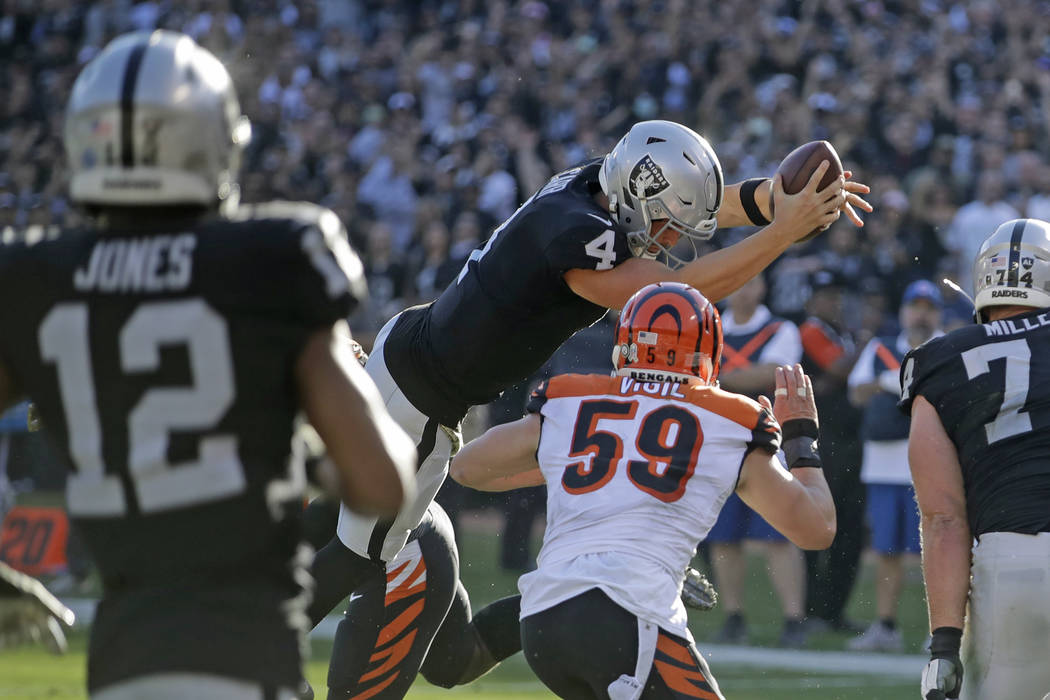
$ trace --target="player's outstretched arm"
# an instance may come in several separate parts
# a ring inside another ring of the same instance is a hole
[[[962,473],[955,447],[946,433],[935,408],[920,394],[912,403],[909,443],[909,461],[921,518],[922,560],[927,596],[931,630],[946,627],[962,628],[969,589],[972,537],[968,522]]]
[[[836,516],[834,503],[816,451],[817,411],[813,398],[811,381],[797,364],[793,367],[778,367],[776,371],[775,405],[771,405],[766,397],[761,397],[760,403],[774,414],[784,432],[783,446],[789,469],[785,470],[774,456],[755,449],[745,460],[736,491],[745,503],[761,515],[775,528],[802,549],[820,550],[830,546],[836,534]]]
[[[634,292],[646,285],[663,281],[682,282],[694,287],[712,301],[719,301],[738,289],[772,263],[792,244],[815,229],[832,224],[839,217],[841,208],[846,202],[846,192],[841,178],[822,190],[816,189],[828,165],[825,161],[814,172],[805,188],[793,196],[784,193],[779,174],[774,184],[777,216],[772,223],[736,244],[702,256],[674,271],[656,260],[633,258],[610,270],[571,269],[564,274],[565,281],[576,294],[598,305],[619,309]]]
[[[504,491],[543,484],[544,480],[536,459],[536,452],[539,440],[541,423],[538,415],[531,414],[517,421],[493,427],[463,447],[452,461],[449,474],[459,484],[483,491]]]
[[[414,496],[416,451],[409,437],[386,412],[374,384],[354,357],[345,322],[339,322],[330,328],[316,332],[309,338],[296,363],[295,372],[302,407],[310,423],[324,441],[327,453],[336,468],[341,484],[341,497],[348,507],[360,513],[392,517]]]
[[[865,184],[852,180],[853,172],[848,170],[843,172],[845,194],[839,211],[855,226],[862,227],[864,222],[857,213],[857,209],[870,213],[874,208],[861,196],[870,192],[870,188]],[[743,182],[725,186],[722,206],[718,213],[718,223],[720,228],[754,225],[741,202],[741,189]],[[761,213],[769,220],[773,220],[772,210],[769,203],[773,200],[773,179],[768,179],[755,189],[754,195],[755,201]]]

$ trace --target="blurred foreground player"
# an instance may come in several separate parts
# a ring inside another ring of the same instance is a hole
[[[379,332],[367,369],[387,401],[388,410],[417,442],[419,497],[392,521],[341,513],[335,538],[317,555],[313,572],[319,585],[310,617],[315,624],[352,590],[358,594],[336,634],[328,680],[330,697],[342,698],[364,693],[383,700],[403,697],[420,669],[429,681],[446,687],[467,682],[519,649],[517,598],[504,600],[472,617],[462,585],[447,586],[430,575],[437,568],[458,572],[453,542],[439,551],[441,563],[411,544],[415,528],[441,508],[430,505],[459,443],[458,424],[470,406],[491,402],[502,391],[533,373],[572,333],[596,321],[610,308],[620,308],[641,286],[663,280],[687,282],[717,300],[738,288],[798,239],[836,220],[843,210],[858,225],[862,224],[852,205],[871,210],[859,197],[868,187],[840,179],[818,191],[827,163],[820,165],[802,192],[789,196],[765,179],[724,188],[718,159],[710,145],[698,133],[671,121],[636,123],[609,154],[554,176],[491,234],[484,245],[472,253],[457,278],[434,303],[402,311]],[[719,223],[730,226],[765,222],[769,225],[743,241],[688,262],[672,250],[680,241],[694,245],[711,237]],[[402,589],[419,597],[423,609],[408,628],[395,623],[403,611],[400,571],[427,573]],[[446,617],[470,623],[465,629],[442,628],[441,638],[433,637]],[[770,197],[775,199],[776,220],[769,223]],[[662,255],[675,269],[655,259]]]
[[[932,637],[931,659],[920,680],[923,700],[1012,698],[1042,698],[1050,693],[1050,666],[1047,662],[1050,643],[1050,222],[1020,218],[1003,224],[982,243],[973,265],[977,325],[954,330],[909,352],[901,368],[901,409],[910,414],[909,461],[921,516],[922,560]]]
[[[699,292],[683,284],[662,283],[643,287],[623,308],[615,348],[616,375],[561,375],[534,391],[525,419],[493,428],[463,448],[452,463],[455,480],[484,490],[502,490],[548,483],[548,522],[537,570],[520,578],[522,639],[527,662],[547,686],[561,698],[626,700],[723,697],[702,656],[696,650],[679,597],[684,569],[698,543],[709,531],[733,491],[800,548],[827,548],[835,534],[835,511],[816,450],[817,416],[810,382],[798,365],[776,370],[775,406],[716,388],[722,341],[718,312]],[[782,422],[788,472],[777,458],[783,431],[772,415]]]
[[[32,398],[48,431],[71,462],[66,506],[98,566],[105,590],[91,631],[87,685],[92,698],[290,698],[302,681],[300,648],[306,627],[306,579],[298,518],[304,477],[292,436],[295,417],[301,408],[325,441],[349,506],[380,515],[393,514],[411,496],[412,445],[383,411],[378,395],[350,353],[344,319],[365,290],[360,267],[333,213],[315,206],[291,204],[237,208],[236,168],[251,127],[241,114],[228,73],[218,60],[183,34],[161,31],[125,35],[113,41],[78,77],[66,113],[65,144],[72,174],[71,196],[93,219],[92,224],[51,239],[0,248],[0,297],[20,301],[0,308],[0,409],[25,395]]]

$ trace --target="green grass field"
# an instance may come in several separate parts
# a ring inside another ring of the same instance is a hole
[[[917,694],[918,680],[887,677],[857,667],[850,674],[804,673],[753,668],[721,666],[714,660],[711,666],[728,700],[784,700],[802,697],[815,700],[886,700],[911,697]],[[71,636],[71,653],[57,658],[38,648],[24,648],[0,654],[0,699],[56,698],[84,698],[86,632],[77,629]],[[462,575],[475,607],[516,591],[516,577],[496,567],[498,538],[467,522],[463,523]],[[436,688],[419,679],[407,698],[457,698],[519,700],[552,697],[533,676],[519,654],[476,683],[451,690]],[[762,560],[752,558],[746,602],[753,643],[773,645],[779,634],[779,615],[777,603],[768,585]],[[925,634],[925,609],[918,571],[909,571],[900,616],[908,652],[919,653]],[[868,621],[873,614],[871,603],[873,586],[870,567],[865,567],[849,608],[852,619]],[[307,666],[307,676],[322,698],[330,645],[328,641],[314,640],[312,657]],[[692,615],[691,628],[700,648],[718,631],[724,615],[717,610],[710,613]],[[812,638],[810,649],[841,650],[847,638],[841,634],[827,633]]]

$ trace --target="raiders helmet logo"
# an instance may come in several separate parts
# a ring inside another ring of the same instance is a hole
[[[661,169],[647,153],[634,167],[629,177],[629,189],[632,196],[650,198],[668,188],[669,184]]]

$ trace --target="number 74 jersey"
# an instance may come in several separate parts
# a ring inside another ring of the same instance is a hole
[[[699,384],[645,383],[626,377],[591,375],[565,375],[552,378],[533,393],[527,410],[543,417],[537,457],[548,488],[547,526],[539,562],[541,567],[584,554],[614,551],[657,561],[671,572],[683,572],[697,545],[713,526],[726,499],[735,490],[743,460],[755,448],[774,454],[780,446],[780,428],[771,415],[752,399]]]

